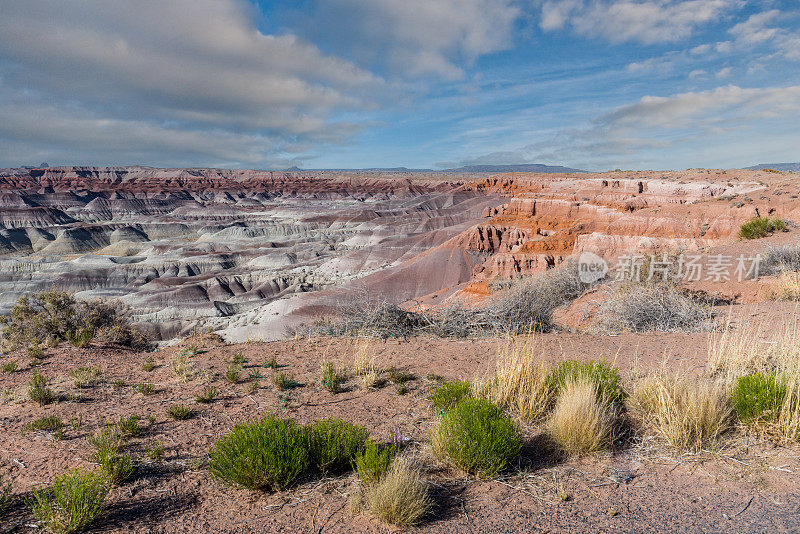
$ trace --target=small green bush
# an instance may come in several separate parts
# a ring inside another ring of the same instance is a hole
[[[165,449],[164,445],[160,442],[155,442],[147,447],[146,452],[148,458],[153,461],[159,460],[163,458],[165,453]]]
[[[777,420],[781,406],[787,394],[787,386],[785,378],[775,373],[758,373],[737,378],[732,395],[732,402],[736,413],[739,420],[746,423],[755,422],[765,422]]]
[[[132,389],[142,395],[147,396],[152,395],[155,391],[155,386],[150,382],[144,382],[133,385]]]
[[[364,482],[374,482],[382,478],[389,469],[397,452],[394,446],[387,444],[381,444],[368,441],[362,450],[355,455],[355,468],[359,478]]]
[[[233,362],[226,368],[225,378],[229,383],[234,384],[238,383],[241,379],[242,368],[241,365]]]
[[[135,468],[132,456],[130,452],[124,452],[118,449],[106,448],[100,448],[95,450],[92,456],[92,460],[99,465],[103,474],[111,485],[117,485],[125,481],[135,472]]]
[[[275,357],[274,356],[265,364],[265,368],[278,369],[279,365]]]
[[[39,404],[42,405],[50,404],[54,399],[54,394],[47,386],[47,379],[42,375],[37,373],[30,379],[28,387],[28,395],[30,399]]]
[[[122,448],[123,439],[118,428],[114,426],[97,431],[91,436],[88,439],[89,444],[96,450],[109,450],[118,451]]]
[[[146,372],[150,372],[154,370],[157,366],[155,360],[152,356],[148,356],[144,361],[141,366],[142,370]]]
[[[341,389],[341,385],[344,379],[334,363],[330,361],[326,361],[321,364],[320,372],[321,376],[320,381],[323,387],[331,393],[334,394],[338,393]]]
[[[309,424],[306,428],[308,439],[311,463],[324,473],[338,473],[350,468],[357,454],[364,446],[369,436],[369,432],[362,427],[336,419],[326,419]]]
[[[188,407],[184,405],[179,404],[175,404],[170,406],[167,410],[167,416],[176,421],[181,420],[185,420],[189,419],[194,416],[194,411]]]
[[[742,239],[756,239],[765,237],[777,231],[782,231],[786,229],[786,222],[778,218],[760,217],[755,217],[741,225],[738,236]]]
[[[70,293],[54,289],[21,297],[12,309],[9,315],[0,317],[0,325],[4,326],[2,334],[13,348],[25,346],[37,348],[42,345],[57,346],[59,342],[68,341],[77,346],[86,346],[95,337],[139,350],[147,350],[151,344],[144,335],[131,324],[124,309],[116,303],[100,301],[85,302],[76,300]]]
[[[624,392],[621,386],[620,374],[618,369],[602,361],[593,361],[585,362],[570,360],[562,362],[550,371],[549,379],[555,393],[561,392],[567,383],[574,382],[587,381],[595,385],[597,389],[598,400],[612,404],[622,404],[624,400]]]
[[[203,404],[208,404],[214,401],[216,397],[216,391],[211,385],[205,385],[199,394],[197,394],[195,398],[196,402]]]
[[[12,483],[10,482],[5,485],[4,480],[5,475],[0,471],[0,517],[8,509],[12,506],[13,500],[11,493],[12,489]]]
[[[63,436],[63,430],[64,424],[60,417],[54,415],[52,416],[45,416],[32,421],[26,424],[24,428],[25,431],[31,431],[52,432],[57,439],[61,439]]]
[[[252,490],[281,490],[290,486],[309,466],[310,461],[306,433],[292,421],[278,419],[271,414],[262,418],[236,425],[231,433],[219,439],[209,452],[209,471],[217,478],[226,483],[239,485]]]
[[[466,381],[453,380],[442,383],[433,389],[427,397],[433,409],[437,411],[439,414],[443,414],[452,408],[461,401],[472,396],[471,391],[471,384]]]
[[[131,415],[127,417],[121,416],[119,420],[116,424],[116,428],[121,438],[126,440],[140,435],[142,431],[139,422],[139,415]]]
[[[18,366],[16,362],[15,361],[11,361],[4,364],[3,364],[2,368],[2,372],[5,373],[12,373],[16,371]]]
[[[56,477],[49,488],[44,488],[33,491],[29,504],[34,516],[44,527],[57,534],[70,534],[82,531],[96,520],[105,508],[105,499],[109,489],[105,477],[101,474],[76,469]]]
[[[285,390],[294,388],[298,386],[299,384],[291,373],[285,372],[280,372],[273,376],[273,382],[279,390]]]
[[[453,464],[468,473],[488,477],[492,476],[506,468],[518,456],[522,443],[522,439],[519,430],[512,420],[507,417],[499,407],[484,399],[465,399],[445,414],[431,436],[432,449],[438,456],[449,459]]]
[[[97,383],[102,375],[102,371],[99,367],[89,366],[80,367],[70,372],[70,375],[73,379],[74,384],[76,388],[80,388],[93,385]]]

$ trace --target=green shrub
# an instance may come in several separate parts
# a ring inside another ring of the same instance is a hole
[[[114,426],[97,431],[91,436],[88,439],[89,444],[96,450],[109,450],[118,451],[122,448],[123,439],[118,428]]]
[[[0,517],[8,509],[12,506],[13,500],[11,493],[12,489],[12,483],[10,482],[5,485],[4,480],[5,475],[0,471]]]
[[[50,404],[54,399],[53,393],[47,386],[47,379],[42,375],[37,373],[30,379],[28,389],[28,395],[30,399],[39,404],[42,405]]]
[[[622,404],[624,400],[624,392],[620,383],[620,374],[618,369],[602,361],[594,361],[584,362],[571,360],[562,362],[551,370],[549,378],[552,388],[556,394],[562,391],[567,383],[587,381],[596,386],[598,400],[612,404]]]
[[[265,365],[266,368],[269,368],[277,370],[279,366],[277,361],[275,357],[273,356]]]
[[[152,395],[155,391],[155,386],[150,382],[144,382],[133,385],[132,389],[142,395],[147,396]]]
[[[298,386],[299,384],[294,378],[293,374],[286,372],[278,372],[273,378],[273,382],[279,390],[285,390],[294,388]]]
[[[156,364],[155,360],[152,356],[148,356],[144,361],[141,366],[142,370],[146,372],[150,372],[152,371],[156,368]]]
[[[323,387],[331,393],[334,394],[338,393],[341,389],[341,385],[343,381],[343,377],[333,362],[329,361],[324,361],[321,365],[320,369],[321,377],[320,381]]]
[[[442,414],[448,411],[461,401],[472,396],[471,391],[471,384],[466,381],[453,380],[442,383],[433,389],[427,397],[433,409]]]
[[[309,466],[310,462],[306,434],[292,421],[278,419],[271,414],[262,418],[236,425],[231,433],[219,439],[209,452],[209,469],[212,474],[223,482],[239,485],[252,490],[281,490],[290,486]]]
[[[503,470],[516,458],[521,448],[522,440],[520,433],[513,421],[507,417],[499,407],[484,399],[465,399],[445,414],[431,436],[431,441],[434,452],[440,457],[445,458],[467,473],[489,477]]]
[[[127,417],[121,416],[119,420],[116,424],[116,429],[122,439],[128,439],[139,436],[141,433],[141,428],[139,424],[139,415],[131,415]]]
[[[133,462],[133,458],[130,452],[124,452],[118,449],[108,448],[99,448],[94,451],[91,459],[99,465],[103,474],[111,485],[117,485],[125,481],[133,474],[136,469]]]
[[[777,231],[783,231],[787,228],[786,222],[778,218],[760,217],[755,217],[741,225],[738,236],[742,239],[756,239],[765,237]]]
[[[201,391],[195,398],[196,402],[204,404],[208,404],[212,402],[216,397],[216,391],[211,385],[205,385]]]
[[[45,416],[32,421],[26,424],[24,428],[25,431],[33,431],[52,432],[57,439],[61,439],[63,436],[63,430],[64,424],[60,417],[54,415],[52,416]]]
[[[105,508],[105,499],[109,489],[105,477],[101,474],[76,469],[56,477],[50,487],[34,490],[29,503],[34,516],[44,527],[57,534],[69,534],[79,532],[83,530],[96,520]]]
[[[362,450],[357,453],[355,457],[355,468],[359,478],[364,482],[374,482],[382,478],[389,469],[397,452],[394,446],[387,444],[381,444],[368,441]]]
[[[755,422],[765,422],[777,420],[782,405],[787,394],[787,386],[785,378],[775,373],[758,373],[737,378],[732,395],[732,402],[736,413],[739,420],[746,423]]]
[[[338,473],[350,468],[357,454],[364,446],[369,436],[369,432],[362,427],[336,419],[327,419],[309,424],[306,428],[308,436],[309,450],[311,463],[324,473]]]
[[[96,384],[100,379],[102,372],[100,368],[92,366],[87,366],[83,367],[80,367],[70,372],[70,375],[73,379],[75,387],[80,388]]]
[[[226,368],[225,378],[229,383],[234,384],[238,383],[241,379],[242,368],[241,365],[233,362]]]
[[[100,301],[85,302],[76,300],[70,293],[54,289],[21,297],[12,309],[9,315],[0,317],[0,324],[4,325],[2,335],[13,347],[49,345],[56,346],[59,342],[68,341],[78,346],[85,346],[95,337],[139,350],[146,350],[151,345],[144,335],[131,325],[122,307],[115,303]]]
[[[15,361],[11,361],[4,364],[3,364],[2,368],[2,372],[5,373],[12,373],[16,371],[17,369],[17,364]]]
[[[165,453],[165,448],[163,444],[159,442],[156,442],[151,444],[147,447],[146,452],[148,458],[153,461],[159,460],[163,458]]]
[[[174,420],[186,420],[190,418],[194,415],[194,411],[186,406],[179,404],[174,404],[169,407],[166,412],[168,416]]]

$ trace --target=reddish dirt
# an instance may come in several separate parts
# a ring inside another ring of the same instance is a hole
[[[374,439],[387,440],[400,435],[407,445],[404,454],[421,464],[437,507],[420,532],[510,532],[525,531],[640,532],[646,531],[737,532],[785,532],[798,530],[800,448],[780,447],[736,432],[718,452],[679,455],[652,438],[587,460],[565,460],[552,451],[537,428],[525,428],[527,444],[517,465],[494,481],[470,479],[432,458],[425,438],[436,420],[425,399],[434,382],[425,377],[432,372],[448,378],[474,378],[488,370],[503,339],[456,341],[422,338],[374,343],[377,364],[384,368],[394,365],[415,373],[407,394],[399,396],[391,385],[364,391],[351,379],[343,392],[333,395],[318,385],[319,365],[323,357],[352,362],[353,341],[327,338],[281,342],[226,345],[207,336],[190,341],[202,351],[192,358],[199,371],[207,371],[220,396],[210,405],[195,404],[194,396],[204,382],[198,377],[185,384],[172,373],[169,363],[187,346],[166,348],[154,354],[158,367],[147,373],[140,368],[147,355],[101,347],[48,349],[42,365],[31,370],[22,354],[10,355],[21,367],[16,373],[0,374],[0,424],[0,466],[13,476],[18,498],[72,466],[92,468],[86,438],[104,423],[132,413],[141,416],[144,432],[132,441],[132,451],[143,462],[132,480],[111,491],[108,508],[94,530],[105,532],[380,532],[391,530],[369,515],[350,512],[348,497],[359,490],[356,476],[307,480],[285,493],[262,494],[226,487],[213,480],[203,466],[209,447],[236,423],[270,412],[302,423],[335,416],[366,426]],[[549,360],[602,358],[619,366],[624,376],[661,367],[699,374],[705,365],[708,334],[629,334],[614,336],[554,332],[534,340]],[[25,397],[25,385],[37,370],[50,379],[53,390],[73,398],[41,407]],[[67,429],[63,440],[22,429],[28,421],[46,415],[58,415],[66,422],[81,417],[81,426]],[[769,304],[742,306],[743,319],[764,325],[765,335],[774,319],[791,315],[792,305]],[[78,390],[67,375],[82,364],[102,367],[104,383]],[[274,355],[283,371],[291,372],[302,385],[283,394],[270,382],[273,371],[262,366]],[[33,519],[19,503],[2,524],[2,532],[32,532]],[[229,385],[221,378],[230,359],[239,352],[247,359],[242,383]],[[165,409],[174,403],[185,403],[198,411],[193,419],[177,422],[166,418]],[[162,461],[147,461],[144,448],[155,441],[163,443],[167,453]],[[157,392],[147,397],[133,391],[130,384],[152,381]],[[263,375],[258,392],[247,394],[248,374],[257,370]],[[110,383],[122,379],[129,385],[115,390]],[[570,497],[565,501],[559,498],[559,487]]]

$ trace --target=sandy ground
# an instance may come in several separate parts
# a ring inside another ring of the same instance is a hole
[[[40,367],[29,368],[27,355],[11,355],[20,364],[17,372],[0,375],[0,467],[15,479],[15,494],[24,498],[32,488],[44,485],[64,470],[78,466],[92,468],[87,437],[104,423],[132,414],[140,415],[144,431],[130,446],[142,465],[131,480],[110,491],[108,508],[94,528],[99,532],[382,532],[390,530],[371,516],[352,512],[347,501],[359,488],[354,474],[337,478],[309,479],[289,491],[265,495],[227,487],[213,480],[203,466],[211,445],[238,422],[271,412],[303,423],[327,417],[338,417],[366,426],[374,439],[403,439],[406,455],[421,464],[437,506],[420,532],[796,532],[800,527],[800,447],[778,447],[740,431],[730,436],[718,451],[679,455],[653,438],[628,444],[603,455],[581,460],[562,459],[547,445],[538,428],[525,428],[526,444],[518,463],[500,478],[489,482],[468,478],[433,459],[426,438],[436,419],[425,397],[434,384],[427,374],[468,380],[487,372],[503,339],[456,341],[422,338],[374,343],[377,364],[407,369],[416,376],[405,395],[398,395],[392,385],[364,391],[353,379],[335,396],[318,385],[319,365],[323,358],[352,362],[352,340],[324,339],[226,345],[210,339],[197,343],[202,352],[192,358],[200,375],[206,374],[220,394],[211,405],[195,404],[194,397],[205,382],[201,375],[186,383],[177,378],[168,364],[183,348],[169,347],[154,354],[158,367],[148,373],[140,368],[147,355],[100,347],[49,349]],[[602,358],[619,366],[625,377],[664,366],[693,374],[705,367],[708,334],[628,334],[616,336],[560,332],[543,335],[533,341],[550,360]],[[41,407],[26,399],[25,385],[36,370],[51,379],[51,389],[70,398]],[[742,307],[744,320],[763,323],[765,336],[776,318],[791,315],[794,305],[767,303]],[[38,432],[22,433],[25,423],[48,414],[81,424],[66,429],[63,441]],[[36,522],[19,503],[0,524],[0,532],[33,532]],[[103,383],[76,390],[68,372],[84,364],[103,368]],[[274,371],[263,366],[274,355],[284,372],[291,372],[302,386],[282,393],[271,383]],[[230,385],[222,377],[231,357],[240,351],[246,360],[242,383]],[[172,403],[184,403],[198,411],[193,419],[175,422],[164,412]],[[145,447],[158,441],[166,447],[164,460],[148,461]],[[129,385],[148,381],[157,387],[149,397],[135,392]],[[251,371],[263,374],[258,391],[248,394]],[[111,382],[123,379],[128,386],[114,389]]]

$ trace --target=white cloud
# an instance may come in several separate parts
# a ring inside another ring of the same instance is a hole
[[[564,129],[549,137],[503,154],[503,161],[557,162],[578,168],[646,168],[655,164],[664,169],[703,165],[733,166],[746,163],[742,158],[769,159],[771,149],[776,154],[785,154],[792,147],[800,146],[800,141],[793,118],[800,114],[800,86],[764,88],[746,88],[730,85],[705,91],[689,92],[665,97],[649,96],[596,117],[583,127]]]
[[[243,0],[58,0],[3,1],[0,29],[0,77],[6,97],[0,100],[0,118],[15,117],[21,132],[39,125],[28,124],[11,106],[27,108],[42,124],[52,121],[68,132],[71,119],[79,138],[82,133],[109,131],[103,125],[117,125],[122,129],[111,137],[124,139],[127,131],[131,142],[147,146],[145,132],[169,132],[169,136],[189,141],[206,129],[205,139],[218,139],[229,148],[216,156],[230,163],[268,161],[281,146],[342,141],[353,128],[334,119],[342,111],[363,109],[370,104],[370,94],[383,85],[380,79],[345,60],[323,54],[316,47],[291,35],[265,35],[253,25],[256,14],[251,5]],[[229,144],[224,139],[239,139]]]
[[[800,60],[800,37],[795,29],[788,29],[777,26],[781,23],[784,13],[778,10],[771,10],[752,15],[745,21],[735,25],[728,31],[734,38],[737,45],[744,48],[749,48],[763,44],[771,47],[784,57],[791,60]]]
[[[541,28],[547,31],[558,30],[568,27],[577,33],[591,37],[602,38],[613,43],[636,41],[646,44],[679,41],[689,36],[698,27],[721,20],[727,14],[743,4],[742,0],[546,0],[541,3]]]
[[[463,74],[463,67],[482,55],[507,49],[512,46],[513,23],[522,12],[511,0],[318,0],[317,23],[312,30],[317,34],[336,31],[337,45],[345,47],[354,55],[367,62],[383,64],[391,70],[414,76],[435,75],[450,79],[460,78]],[[338,31],[340,26],[347,27],[347,32]]]

